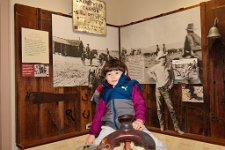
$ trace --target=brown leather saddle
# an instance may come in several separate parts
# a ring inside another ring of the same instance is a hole
[[[152,137],[150,136],[146,133],[138,130],[134,130],[132,126],[132,124],[133,116],[129,115],[123,115],[118,118],[121,124],[121,126],[120,130],[114,132],[105,137],[98,146],[97,149],[98,150],[102,150],[102,149],[106,150],[111,150],[116,147],[120,146],[120,143],[127,142],[132,142],[137,146],[143,147],[146,150],[155,150],[155,143]]]

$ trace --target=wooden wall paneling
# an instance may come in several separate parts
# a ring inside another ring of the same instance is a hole
[[[82,131],[81,118],[81,111],[80,92],[81,94],[80,88],[76,87],[77,88],[72,87],[74,88],[66,88],[64,92],[67,93],[76,93],[76,97],[75,95],[72,100],[68,101],[64,101],[64,120],[65,131],[66,133],[73,132],[78,132]]]
[[[207,18],[208,14],[206,14],[206,3],[201,3],[200,7],[201,11],[201,31],[202,39],[201,37],[202,49],[202,68],[203,80],[202,84],[203,88],[203,99],[204,101],[201,107],[204,111],[203,112],[203,130],[202,135],[206,136],[210,136],[211,135],[210,126],[210,96],[209,91],[210,85],[210,81],[209,72],[210,74],[209,67],[209,57],[210,55],[208,49],[208,38],[206,38],[208,34],[208,30],[206,28],[207,26],[211,26],[210,25],[205,23]]]
[[[218,28],[222,36],[222,37],[219,42],[221,42],[217,44],[221,46],[220,47],[218,51],[215,51],[215,54],[216,52],[218,58],[217,61],[217,72],[215,72],[216,76],[216,81],[217,85],[216,88],[217,93],[216,94],[218,105],[218,114],[219,120],[220,120],[223,122],[225,121],[225,109],[224,111],[225,105],[225,100],[224,102],[225,94],[224,95],[225,86],[224,69],[223,69],[225,65],[224,61],[225,59],[225,15],[224,17],[225,9],[225,2],[220,0],[220,1],[217,2],[219,6],[220,7],[216,8],[216,15],[218,18],[219,19]],[[221,118],[223,119],[221,120],[220,118]],[[225,138],[225,133],[224,136]]]
[[[80,123],[81,125],[80,112],[81,112],[80,109],[80,103],[79,99],[76,98],[76,103],[73,102],[75,101],[67,101],[65,102],[64,117],[64,125],[65,133],[72,132],[77,132],[81,131],[81,127]]]
[[[33,105],[33,102],[28,99],[27,99],[24,97],[19,100],[23,101],[20,103],[24,103],[24,107],[22,108],[21,109],[25,110],[23,111],[19,111],[20,118],[25,119],[22,121],[20,121],[21,125],[20,131],[22,131],[21,135],[24,135],[22,136],[21,137],[21,141],[28,140],[26,141],[32,142],[30,141],[38,139],[39,131],[39,124],[37,123],[34,124],[34,122],[40,122],[38,114],[39,108],[37,106]],[[28,89],[24,89],[25,92]],[[31,128],[32,126],[32,130],[28,130]],[[24,96],[24,94],[20,94],[23,96]],[[29,127],[27,126],[28,124],[29,126]],[[29,117],[32,116],[34,117]],[[18,109],[20,109],[19,107]]]
[[[150,122],[152,115],[152,109],[151,111],[149,104],[150,106],[149,93],[149,86],[145,84],[141,85],[142,87],[143,95],[145,100],[145,104],[146,102],[148,112],[147,117],[146,124],[147,126],[151,126],[151,120]]]
[[[25,148],[32,147],[38,145],[55,141],[78,135],[85,134],[86,132],[84,124],[81,124],[81,116],[80,93],[84,93],[77,87],[70,87],[72,88],[63,87],[53,88],[52,51],[52,37],[51,16],[52,12],[40,9],[18,4],[16,4],[14,8],[15,10],[15,50],[16,86],[16,109],[17,113],[16,120],[16,133],[17,137],[16,139],[18,147]],[[41,30],[49,32],[49,56],[50,60],[49,65],[49,77],[43,78],[26,78],[22,77],[22,73],[21,69],[22,64],[21,35],[21,27]],[[66,114],[66,110],[72,110],[72,116],[70,119]],[[71,123],[71,119],[76,120]],[[93,116],[90,113],[89,116]]]
[[[156,104],[155,97],[155,86],[154,84],[146,85],[148,84],[143,84],[142,87],[143,97],[144,95],[146,106],[147,104],[147,115],[146,126],[151,127],[155,127],[159,128],[159,124],[157,114]]]
[[[187,126],[186,132],[189,133],[200,135],[204,135],[204,110],[200,108],[202,107],[199,105],[203,105],[201,104],[188,104],[190,105],[186,107],[186,128]]]
[[[29,129],[24,125],[29,123],[33,121],[31,120],[34,118],[30,118],[29,119],[28,114],[33,114],[33,113],[38,110],[33,109],[31,112],[28,108],[27,110],[27,105],[32,105],[31,102],[25,100],[26,97],[29,92],[37,89],[37,82],[36,80],[32,78],[28,78],[24,81],[22,80],[24,80],[21,75],[21,65],[22,61],[21,52],[21,27],[23,27],[36,28],[37,22],[37,21],[36,17],[37,13],[35,9],[27,9],[27,11],[24,11],[22,7],[16,5],[15,10],[19,10],[20,11],[15,11],[15,46],[16,50],[15,55],[16,71],[15,69],[16,77],[16,88],[17,94],[16,92],[17,104],[17,110],[16,108],[17,116],[17,131],[18,131],[16,135],[17,137],[17,142],[21,142],[21,144],[24,144],[24,140],[28,141],[32,140],[29,136],[29,135],[34,136],[36,135],[35,131],[37,131],[37,125],[32,126],[35,130],[30,131],[26,130]],[[28,13],[31,15],[26,15]],[[20,20],[21,22],[17,21]],[[33,84],[30,83],[32,82]]]
[[[222,50],[225,48],[219,40],[216,40],[215,43],[213,43],[211,51],[212,51],[212,59],[213,63],[212,63],[211,67],[213,67],[213,73],[212,77],[213,85],[213,93],[212,109],[213,109],[212,111],[216,117],[225,117],[224,114],[223,106],[224,106],[222,102],[224,96],[223,92],[224,88],[224,83],[222,82],[223,78],[223,69],[220,68],[223,68],[223,60],[224,54]]]
[[[24,138],[28,138],[29,135],[36,135],[36,133],[32,131],[27,131],[27,129],[24,125],[24,124],[28,124],[34,119],[28,117],[29,114],[33,114],[38,110],[34,108],[27,109],[27,105],[30,106],[32,106],[32,102],[31,102],[26,99],[27,93],[24,91],[27,91],[32,90],[37,88],[31,86],[29,82],[25,82],[23,87],[19,88],[20,87],[16,87],[20,89],[17,91],[21,93],[16,95],[17,99],[20,99],[20,101],[17,101],[17,104],[18,106],[16,110],[18,117],[17,115],[18,124],[18,128],[20,128],[20,130],[19,134],[17,134],[18,139],[23,140]],[[18,118],[22,118],[24,120],[23,122],[18,120]],[[36,129],[38,128],[36,124],[33,128]],[[23,135],[25,136],[20,136]],[[34,84],[35,86],[35,83]]]
[[[80,91],[81,91],[80,95],[81,107],[81,130],[86,130],[86,125],[91,122],[93,117],[91,113],[92,111],[92,106],[91,106],[92,104],[90,100],[90,91],[88,87],[80,87]]]
[[[206,19],[208,15],[207,13],[206,15],[206,3],[202,3],[200,4],[201,16],[201,32],[202,54],[202,68],[203,80],[202,84],[203,88],[203,98],[204,102],[202,106],[203,109],[204,107],[204,122],[203,126],[204,132],[202,133],[206,136],[210,136],[211,133],[210,128],[210,107],[210,96],[209,92],[210,84],[209,72],[210,74],[209,67],[209,57],[210,55],[208,49],[208,39],[206,38],[208,34],[208,30],[205,28],[210,25],[208,24],[206,24]]]
[[[211,119],[212,124],[211,129],[212,134],[211,135],[212,137],[217,138],[225,139],[225,123],[224,118],[220,118],[216,116],[212,116]]]
[[[210,110],[209,116],[210,122],[210,133],[212,137],[219,138],[223,137],[224,139],[224,128],[223,130],[225,117],[224,115],[225,111],[224,109],[224,105],[222,101],[224,98],[224,80],[223,75],[224,73],[222,68],[224,68],[224,44],[220,41],[224,41],[225,29],[224,30],[225,24],[224,20],[225,18],[224,14],[225,12],[225,1],[221,0],[213,0],[215,1],[210,1],[206,3],[205,8],[205,19],[203,23],[204,25],[205,23],[205,28],[206,34],[202,37],[206,40],[203,42],[208,43],[208,44],[206,48],[206,51],[208,51],[208,60],[207,58],[209,65],[205,68],[207,68],[208,73],[204,73],[207,75],[208,82],[207,87],[208,85],[208,90],[207,92],[209,96]],[[213,24],[214,20],[217,17],[219,20],[218,28],[223,38],[215,40],[209,39],[207,38],[207,34],[210,28]]]
[[[41,120],[42,124],[40,124],[40,131],[42,135],[41,135],[40,139],[45,139],[43,138],[59,135],[63,133],[63,127],[61,125],[59,114],[60,110],[58,109],[59,105],[59,103],[61,103],[61,101],[59,102],[46,103],[40,104],[39,104],[41,108],[40,107],[41,111],[39,113]]]

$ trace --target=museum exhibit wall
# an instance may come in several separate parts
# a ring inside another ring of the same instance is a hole
[[[8,132],[4,135],[11,137],[9,143],[15,147],[15,114],[15,86],[13,81],[15,80],[14,71],[15,70],[14,65],[9,65],[14,63],[14,14],[13,16],[14,8],[14,4],[17,3],[28,5],[45,9],[53,11],[60,12],[67,14],[71,12],[71,1],[54,1],[54,4],[52,4],[52,1],[25,1],[19,0],[17,1],[10,1],[10,48],[10,52],[2,53],[8,49],[1,50],[1,57],[11,58],[7,60],[0,59],[8,64],[8,68],[3,71],[11,73],[9,74],[3,74],[3,75],[7,75],[11,79],[6,78],[4,79],[11,80],[7,82],[10,89],[5,87],[6,93],[11,93],[7,95],[7,99],[1,95],[1,104],[6,102],[9,109],[5,110],[4,108],[4,112],[8,112],[8,119],[11,121],[3,122],[1,116],[1,124],[2,124],[10,128]],[[181,1],[172,1],[166,3],[161,1],[153,4],[159,4],[154,7],[150,9],[144,4],[149,3],[150,6],[150,1],[140,1],[143,3],[140,3],[142,7],[139,7],[139,5],[135,4],[135,1],[129,2],[131,1],[121,1],[107,1],[107,21],[109,24],[118,25],[128,24],[128,23],[146,18],[166,12],[178,9],[183,7],[187,7],[198,3],[203,1]],[[2,82],[2,67],[1,68],[1,80]],[[135,16],[133,17],[127,17],[127,13],[130,16]],[[130,11],[125,11],[131,8]],[[133,7],[126,7],[131,5]],[[136,11],[134,8],[137,6]],[[2,88],[0,92],[3,92]],[[9,69],[11,71],[6,70]],[[10,101],[9,103],[6,101]],[[141,8],[147,8],[146,9]],[[3,111],[3,109],[0,110]],[[1,38],[2,40],[2,35]]]

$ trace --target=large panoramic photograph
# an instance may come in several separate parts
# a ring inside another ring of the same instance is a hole
[[[200,7],[195,7],[189,9],[170,14],[131,25],[121,28],[121,57],[125,62],[128,65],[130,77],[136,79],[143,84],[154,84],[156,81],[147,73],[149,69],[156,65],[159,61],[157,58],[159,52],[161,52],[166,56],[167,60],[167,64],[173,67],[174,74],[176,74],[175,83],[196,84],[202,84],[202,60],[201,37],[200,10]]]

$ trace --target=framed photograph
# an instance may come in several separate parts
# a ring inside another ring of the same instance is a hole
[[[49,65],[47,64],[22,64],[22,77],[49,77]]]
[[[189,58],[191,59],[186,59],[172,60],[172,66],[174,74],[175,79],[175,83],[195,84],[200,84],[201,82],[200,73],[200,69],[198,63],[198,59],[196,58]]]
[[[79,31],[91,33],[101,35],[106,35],[106,5],[104,1],[96,0],[90,0],[86,1],[77,0],[73,0],[73,26],[74,30]]]

